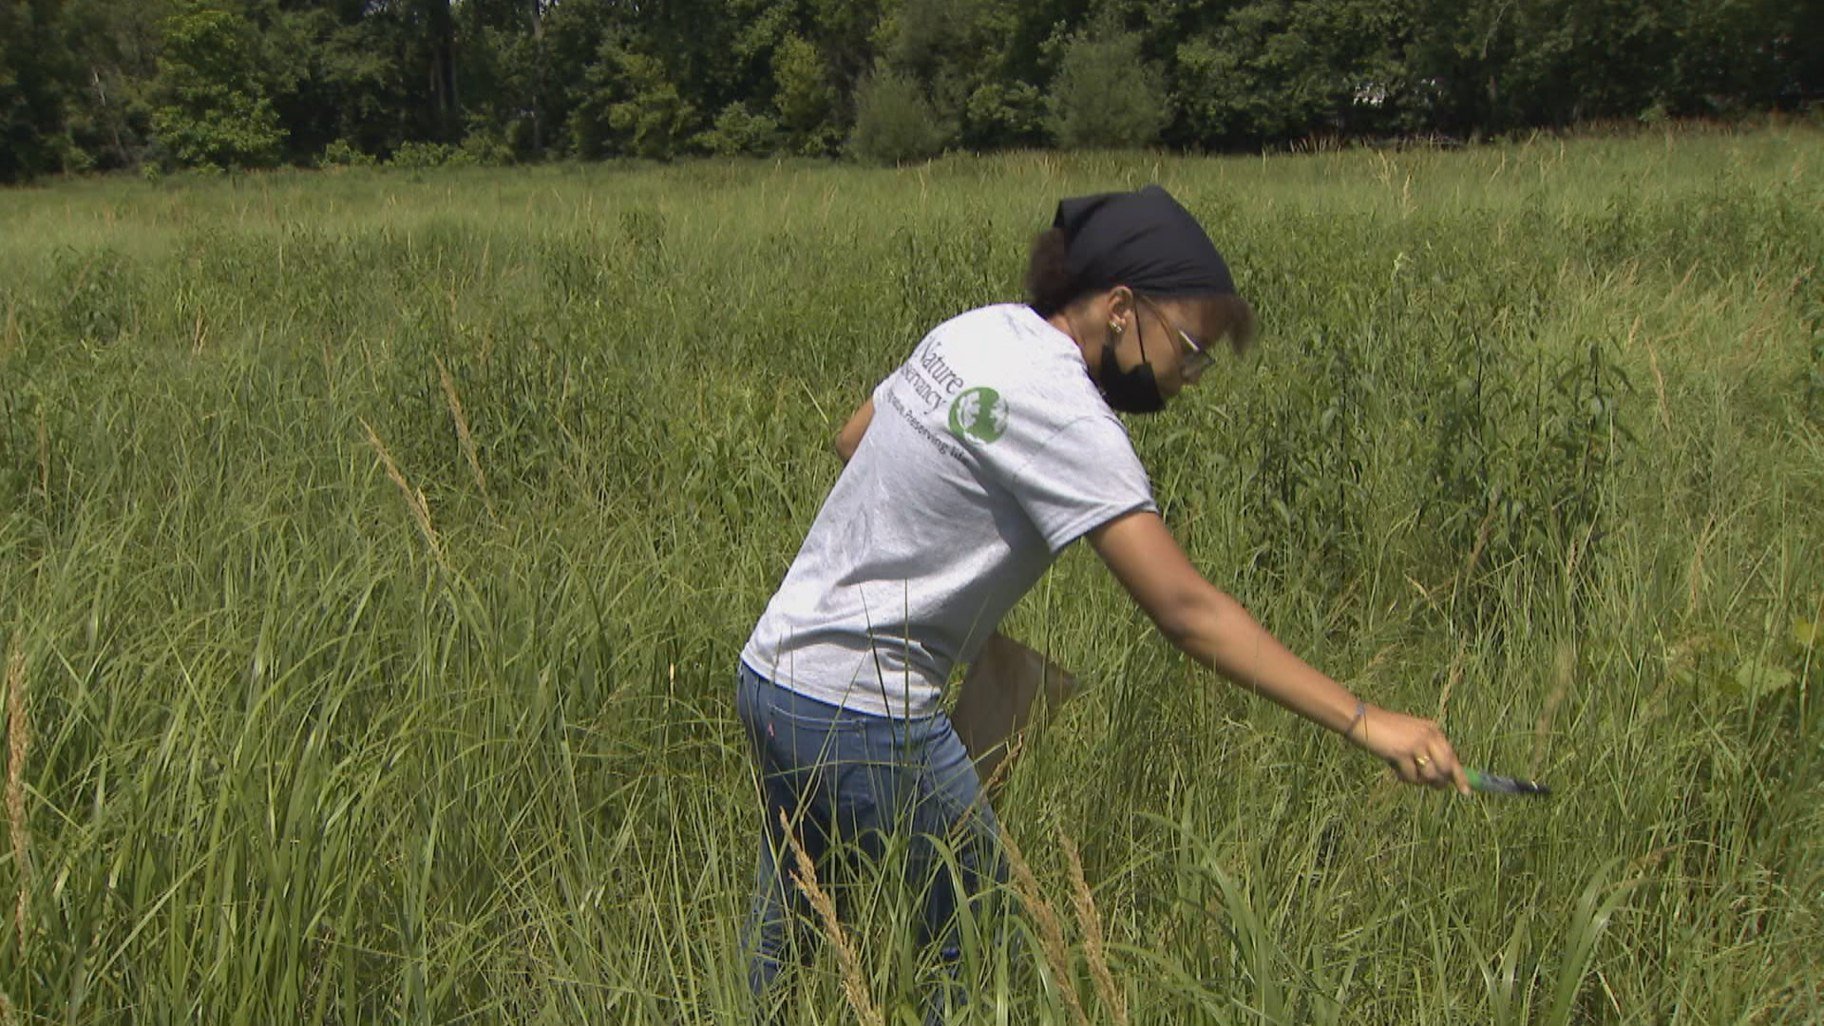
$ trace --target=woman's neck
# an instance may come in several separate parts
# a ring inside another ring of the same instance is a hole
[[[1046,318],[1047,322],[1070,338],[1078,347],[1092,380],[1097,379],[1100,353],[1103,343],[1101,339],[1093,329],[1093,325],[1085,324],[1081,315],[1073,317],[1071,309],[1067,308]]]

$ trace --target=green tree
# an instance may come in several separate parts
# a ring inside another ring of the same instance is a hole
[[[465,131],[464,149],[488,162],[506,156],[521,158],[542,156],[551,140],[550,127],[553,102],[561,84],[553,74],[548,26],[555,9],[555,0],[464,0],[455,7],[458,48],[462,54],[456,90],[462,99]],[[606,10],[590,12],[606,18]],[[599,52],[599,43],[588,52]],[[572,3],[574,9],[589,5]]]
[[[310,2],[259,0],[255,21],[260,25],[260,62],[263,88],[286,131],[286,159],[297,162],[314,162],[333,144],[338,152],[376,154],[391,151],[406,140],[423,135],[418,99],[400,78],[397,26],[388,15],[368,12],[343,0],[314,0]]]
[[[1824,20],[1824,5],[1812,0],[1540,0],[1525,5],[1493,0],[1422,0],[1411,61],[1415,73],[1438,84],[1438,126],[1465,134],[1544,125],[1568,125],[1592,119],[1669,115],[1715,115],[1766,107],[1805,95],[1804,55],[1821,48],[1803,44],[1804,34]],[[1815,27],[1811,39],[1824,43]]]
[[[459,141],[463,120],[459,89],[457,24],[452,0],[258,0],[284,9],[328,8],[341,29],[321,38],[328,52],[322,54],[322,74],[313,83],[377,105],[366,113],[353,133],[364,149],[389,150],[407,140],[450,144]],[[378,61],[364,67],[363,59]]]
[[[1138,147],[1155,143],[1168,117],[1167,97],[1161,73],[1142,58],[1140,36],[1106,23],[1078,34],[1067,46],[1052,85],[1051,108],[1053,133],[1059,144],[1068,148]]]
[[[622,108],[622,120],[649,124],[647,153],[676,152],[701,141],[702,112],[725,111],[738,102],[745,111],[767,111],[772,105],[771,48],[789,25],[790,4],[782,0],[669,0],[661,4],[631,4],[621,0],[565,0],[547,6],[543,19],[541,115],[552,137],[566,139],[579,154],[633,152],[622,132],[609,124],[608,110],[617,105],[632,104],[644,114],[633,118],[633,108]]]
[[[788,134],[790,145],[802,155],[826,154],[840,137],[840,129],[836,121],[836,93],[830,82],[828,69],[817,47],[793,33],[782,40],[772,56],[779,122]]]
[[[683,101],[696,110],[720,110],[726,103],[746,98],[741,94],[745,75],[763,71],[728,60],[743,18],[742,6],[727,0],[662,0],[658,2],[608,1],[626,29],[630,46],[659,60]]]
[[[588,69],[584,97],[571,116],[571,134],[577,153],[590,159],[619,154],[666,160],[675,155],[692,128],[696,112],[669,78],[660,60],[612,42],[603,45],[598,61]]]
[[[1431,110],[1432,86],[1410,68],[1408,50],[1415,23],[1411,0],[1253,0],[1226,13],[1219,23],[1185,37],[1175,50],[1172,76],[1182,132],[1205,146],[1293,139],[1320,132],[1359,135],[1424,129]]]
[[[420,63],[429,99],[428,115],[432,132],[438,141],[455,141],[461,116],[458,88],[456,29],[451,0],[411,0],[405,6],[414,29],[414,53]]]
[[[907,0],[807,0],[813,26],[809,36],[823,54],[833,87],[844,96],[854,96],[861,81],[871,74],[876,60],[876,33],[879,26],[892,10]]]
[[[151,117],[155,135],[181,165],[268,166],[277,159],[283,134],[278,117],[259,84],[257,36],[246,18],[219,0],[190,0],[164,22],[163,52],[158,59],[157,93],[161,101]]]
[[[58,27],[59,4],[50,0],[0,0],[0,182],[21,181],[61,167],[67,150],[64,103],[69,61]]]
[[[1813,102],[1824,93],[1824,0],[663,0],[0,0],[0,180],[65,168],[132,166],[160,147],[181,163],[251,164],[315,160],[323,153],[387,155],[407,143],[462,144],[468,155],[497,160],[560,151],[665,157],[682,151],[835,153],[845,138],[856,153],[897,132],[919,152],[950,143],[976,149],[1035,144],[1230,147],[1284,141],[1318,133],[1365,136],[1434,131],[1468,135],[1600,119],[1722,115]]]
[[[941,124],[967,146],[979,149],[1042,143],[1046,135],[1047,108],[1035,64],[1021,58],[1038,52],[1021,50],[1021,41],[1031,37],[1038,26],[1026,23],[1053,13],[1045,4],[1022,4],[1001,0],[906,0],[884,17],[876,31],[886,66],[919,82]]]
[[[592,96],[591,74],[609,37],[621,38],[625,35],[614,18],[614,12],[597,0],[566,0],[547,11],[542,24],[543,38],[540,57],[547,86],[541,97],[540,115],[549,144],[560,151],[573,151],[576,145],[573,116],[578,107]]]
[[[155,102],[153,91],[164,21],[173,11],[173,0],[70,0],[64,7],[63,21],[72,63],[66,102],[70,135],[86,164],[103,169],[135,166],[142,160],[152,140],[151,120]]]

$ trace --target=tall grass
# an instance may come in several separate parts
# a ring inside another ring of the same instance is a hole
[[[1135,436],[1168,518],[1196,561],[1294,646],[1377,702],[1438,715],[1471,762],[1547,779],[1560,793],[1543,805],[1404,790],[1337,740],[1210,680],[1157,639],[1086,552],[1068,553],[1011,623],[1090,684],[1024,752],[997,805],[1051,926],[965,932],[979,1021],[1297,1023],[1780,1023],[1824,1020],[1824,826],[1817,625],[1824,617],[1824,136],[1781,128],[1416,152],[1205,160],[1130,155],[951,158],[904,172],[765,163],[74,183],[0,194],[0,646],[6,657],[9,839],[0,870],[0,1019],[24,1022],[733,1022],[747,1010],[738,932],[761,823],[730,696],[736,652],[837,471],[826,439],[928,326],[973,304],[1015,296],[1026,244],[1058,196],[1161,180],[1205,220],[1265,318],[1263,344]],[[885,1021],[917,1021],[919,971],[903,894],[861,887],[848,974],[829,951],[806,980],[794,1023],[846,1022],[857,975]]]

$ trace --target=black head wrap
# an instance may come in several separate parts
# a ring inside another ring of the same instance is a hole
[[[1159,185],[1149,185],[1136,192],[1109,193],[1066,199],[1058,204],[1053,226],[1063,230],[1068,240],[1068,266],[1077,287],[1088,290],[1125,285],[1139,292],[1165,296],[1229,294],[1236,292],[1227,265],[1197,220]]]

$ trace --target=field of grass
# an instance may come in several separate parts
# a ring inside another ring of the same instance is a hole
[[[901,171],[764,163],[72,182],[0,194],[0,660],[4,660],[7,836],[0,840],[0,1023],[733,1023],[746,1011],[739,940],[759,813],[732,702],[736,653],[838,470],[828,442],[841,420],[938,320],[1016,291],[1026,246],[1059,196],[1160,180],[1205,221],[1264,318],[1261,344],[1134,435],[1170,523],[1198,564],[1300,652],[1377,702],[1438,716],[1467,762],[1552,783],[1549,802],[1458,798],[1400,787],[1353,748],[1200,672],[1161,641],[1088,552],[1071,551],[1016,611],[1010,631],[1080,673],[1087,690],[1026,747],[997,808],[1031,868],[1028,902],[1056,918],[1009,955],[977,951],[980,1022],[1676,1024],[1824,1022],[1824,133],[1794,127],[1421,151],[1204,160],[1133,155],[960,157]],[[903,895],[862,891],[858,967],[887,1022],[917,1021]],[[808,979],[795,1023],[854,1022],[833,956]]]

